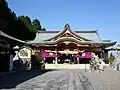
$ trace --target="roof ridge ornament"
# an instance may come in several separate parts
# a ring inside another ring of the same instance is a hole
[[[70,31],[70,26],[67,22],[64,27],[65,30],[69,29]]]

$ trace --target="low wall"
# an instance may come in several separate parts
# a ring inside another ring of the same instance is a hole
[[[48,69],[86,69],[84,68],[89,69],[89,66],[91,65],[87,64],[45,64],[45,68]]]
[[[45,69],[89,69],[90,64],[45,64]],[[104,66],[108,67],[110,65],[107,64]]]

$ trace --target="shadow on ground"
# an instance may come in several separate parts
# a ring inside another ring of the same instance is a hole
[[[19,72],[11,74],[1,75],[0,78],[0,89],[9,89],[14,88],[19,84],[33,78],[40,75],[50,71],[55,71],[51,69],[49,69],[44,71],[37,70],[33,70],[29,71]]]

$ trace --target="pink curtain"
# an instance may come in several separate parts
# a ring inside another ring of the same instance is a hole
[[[85,52],[85,56],[81,56],[78,58],[91,58],[91,53],[93,52]]]
[[[56,57],[56,54],[54,52],[51,56],[48,51],[47,53],[45,50],[42,50],[42,56],[43,58],[48,57]]]

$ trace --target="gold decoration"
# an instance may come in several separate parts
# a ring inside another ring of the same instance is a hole
[[[20,56],[28,56],[28,54],[27,50],[21,50],[20,52]]]

